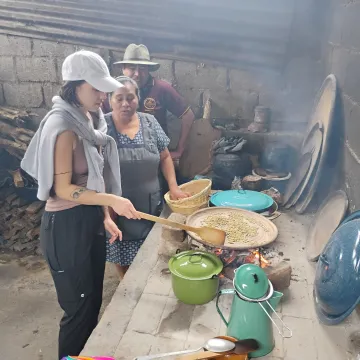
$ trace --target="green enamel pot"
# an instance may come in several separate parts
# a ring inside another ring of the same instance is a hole
[[[172,285],[173,291],[178,300],[186,304],[197,305],[207,304],[217,296],[219,285],[219,275],[223,269],[223,265],[220,259],[215,255],[207,252],[190,250],[192,251],[188,251],[182,252],[172,257],[169,261],[169,269],[172,275]]]

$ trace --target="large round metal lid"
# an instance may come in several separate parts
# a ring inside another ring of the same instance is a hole
[[[228,190],[226,191],[218,192],[211,196],[210,201],[214,206],[224,206],[243,209],[256,212],[265,210],[269,208],[273,205],[274,201],[271,197],[265,194],[259,192],[247,190]]]
[[[343,190],[338,190],[328,196],[319,209],[309,229],[307,240],[306,249],[307,256],[310,261],[316,261],[319,257],[332,234],[337,228],[343,219],[348,207],[348,199],[346,194]]]
[[[283,205],[285,208],[289,208],[296,202],[296,198],[297,192],[300,188],[303,182],[307,175],[311,165],[313,154],[312,152],[308,152],[303,154],[299,160],[298,164],[287,185],[283,198]]]
[[[354,212],[349,215],[343,220],[341,224],[344,224],[350,221],[352,221],[360,218],[360,211],[358,210]]]
[[[335,324],[339,323],[349,315],[360,301],[360,220],[354,220],[340,226],[334,233],[319,258],[317,266],[314,287],[314,296],[315,308],[320,321],[326,324]]]
[[[334,119],[336,118],[334,115],[335,106],[337,95],[337,82],[335,76],[331,73],[325,80],[317,96],[316,104],[312,114],[308,129],[312,129],[317,123],[322,130],[321,149],[317,157],[316,167],[315,167],[311,177],[308,179],[307,186],[305,187],[301,197],[296,203],[296,211],[301,214],[305,212],[312,200],[316,191],[320,185],[320,178],[324,171],[329,150],[332,145],[330,142],[331,133],[334,126]],[[304,143],[303,145],[302,151],[304,151]]]
[[[221,261],[216,255],[202,251],[192,251],[188,251],[182,252],[172,257],[169,261],[169,269],[171,273],[180,277],[184,279],[195,280],[202,280],[209,279],[216,275],[220,274],[223,268],[223,265]]]
[[[265,297],[268,293],[269,289],[269,281],[266,274],[263,269],[253,264],[244,264],[237,269],[235,273],[234,280],[234,286],[239,295],[252,300],[261,299]]]
[[[303,176],[298,187],[295,192],[292,196],[291,203],[292,205],[296,205],[306,191],[307,187],[317,170],[318,160],[321,154],[321,149],[323,138],[323,131],[322,126],[319,119],[319,122],[315,124],[309,132],[304,140],[303,146],[301,150],[302,156],[306,154],[311,154],[311,161],[308,170],[302,174]]]

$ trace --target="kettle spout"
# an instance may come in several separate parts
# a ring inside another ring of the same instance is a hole
[[[279,304],[282,297],[283,297],[283,293],[275,291],[274,291],[273,295],[268,301],[274,310],[276,309]]]

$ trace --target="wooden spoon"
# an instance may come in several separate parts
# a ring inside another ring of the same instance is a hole
[[[230,352],[222,353],[218,353],[207,351],[202,351],[204,352],[200,352],[193,354],[184,355],[180,357],[177,357],[176,360],[196,360],[209,359],[213,359],[222,357],[227,354],[232,353]]]
[[[238,340],[234,338],[229,337],[225,336],[219,336],[215,338],[218,338],[233,341],[235,345],[235,349],[222,353],[217,353],[209,351],[199,352],[192,354],[182,356],[175,359],[178,360],[196,360],[211,359],[220,358],[225,359],[227,354],[230,358],[231,355],[245,355],[258,349],[259,347],[258,342],[252,339]]]
[[[193,232],[199,235],[204,241],[213,245],[223,245],[225,241],[226,233],[223,231],[218,229],[205,226],[203,227],[194,227],[183,224],[166,219],[158,217],[138,211],[138,214],[144,219],[151,221],[156,222],[172,227],[179,228],[183,230]]]
[[[235,343],[235,348],[232,352],[232,353],[241,355],[250,353],[255,351],[259,349],[259,345],[257,341],[253,339],[248,339],[238,340],[235,338],[227,336],[217,336],[216,338],[227,340],[231,341]]]

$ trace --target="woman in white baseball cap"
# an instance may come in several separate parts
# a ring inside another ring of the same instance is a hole
[[[46,202],[45,212],[42,218],[40,240],[43,253],[48,263],[55,285],[60,306],[65,312],[60,324],[59,341],[59,358],[79,355],[87,340],[97,323],[102,300],[106,248],[105,229],[111,234],[111,239],[122,238],[122,234],[109,215],[108,207],[112,208],[116,213],[130,219],[140,219],[139,215],[130,201],[121,196],[121,183],[117,147],[113,138],[107,135],[107,126],[100,105],[106,97],[106,93],[114,91],[123,85],[111,77],[105,61],[98,55],[92,52],[81,50],[67,57],[63,63],[62,76],[65,82],[60,91],[60,96],[54,96],[52,110],[45,116],[29,146],[20,166],[38,181],[38,198]]]

